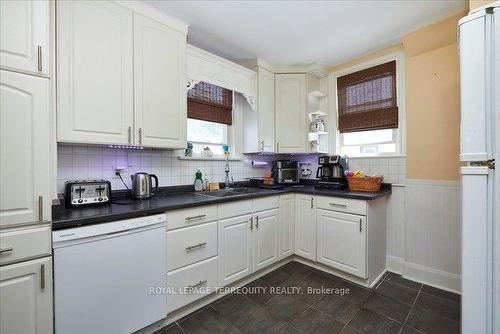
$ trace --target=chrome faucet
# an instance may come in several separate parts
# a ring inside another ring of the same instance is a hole
[[[231,182],[229,176],[230,171],[229,164],[229,157],[226,157],[225,172],[225,189],[228,190],[229,190],[230,186],[234,183],[234,180],[232,176],[231,177]]]

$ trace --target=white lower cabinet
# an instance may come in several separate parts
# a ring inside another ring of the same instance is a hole
[[[279,258],[283,259],[289,256],[293,255],[294,251],[295,225],[295,194],[288,194],[280,196],[280,205],[279,236]]]
[[[177,309],[197,300],[213,292],[217,285],[217,256],[200,262],[195,263],[179,269],[172,271],[167,274],[167,286],[170,291],[167,295],[167,313]]]
[[[316,214],[317,230],[317,262],[321,263],[354,275],[363,278],[367,278],[366,263],[366,217],[362,216],[337,212],[328,210],[318,209]]]
[[[256,271],[266,267],[277,261],[279,257],[278,248],[279,216],[278,208],[266,211],[260,212],[254,214],[254,220],[255,220],[253,232],[253,271]]]
[[[252,272],[252,232],[253,216],[248,214],[218,221],[218,240],[219,266],[219,285],[224,286],[240,279],[248,275]]]
[[[256,271],[275,263],[279,258],[279,196],[256,199],[252,201],[244,201],[244,211],[248,212],[250,207],[248,202],[252,203],[253,213],[241,215],[236,217],[220,220],[218,224],[219,262],[219,285],[224,286],[234,282]],[[227,213],[230,207],[235,209],[238,202],[219,205],[219,216],[222,213]]]
[[[0,333],[13,334],[46,334],[53,333],[52,278],[52,261],[51,256],[39,259],[0,267]]]
[[[316,261],[316,227],[315,200],[314,196],[303,194],[295,194],[295,254],[310,260]]]

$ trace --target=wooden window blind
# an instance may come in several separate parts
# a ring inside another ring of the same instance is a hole
[[[380,65],[342,76],[337,79],[338,101],[338,121],[340,133],[394,128],[398,128],[398,110],[396,90],[396,61],[391,61]]]
[[[206,82],[200,82],[188,91],[187,116],[189,118],[231,125],[232,123],[232,91]]]

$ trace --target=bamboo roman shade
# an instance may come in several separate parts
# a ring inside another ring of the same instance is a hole
[[[398,109],[396,91],[396,60],[337,78],[338,102],[338,118],[339,130],[341,133],[358,131],[362,131],[394,128],[398,128]]]
[[[206,82],[200,82],[188,91],[187,116],[189,118],[213,122],[231,125],[232,123],[232,91]]]

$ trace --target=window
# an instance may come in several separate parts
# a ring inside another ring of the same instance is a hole
[[[214,155],[223,155],[222,145],[228,143],[228,128],[232,123],[232,102],[233,98],[232,91],[206,82],[200,82],[188,91],[187,126],[187,140],[193,144],[193,154],[201,154],[204,147],[209,147]]]
[[[399,128],[401,110],[399,106],[400,93],[399,84],[400,76],[396,74],[398,66],[397,60],[402,57],[398,55],[391,60],[358,70],[347,71],[345,74],[336,76],[338,121],[337,150],[340,154],[351,156],[393,155],[402,153],[401,132]]]
[[[193,144],[193,154],[201,154],[204,147],[209,146],[214,155],[223,155],[222,144],[229,142],[227,141],[228,125],[194,119],[187,119],[187,140]]]

